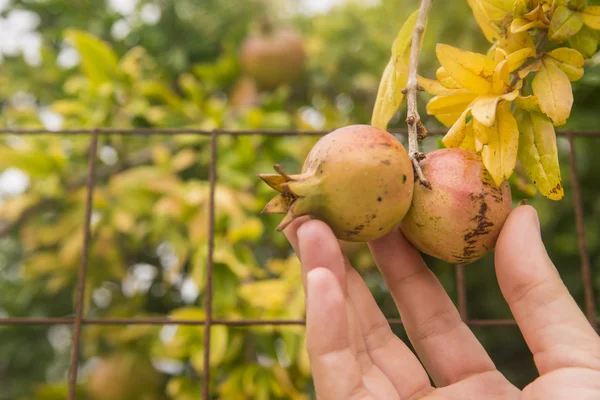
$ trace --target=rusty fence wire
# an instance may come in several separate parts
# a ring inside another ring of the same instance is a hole
[[[80,354],[82,325],[204,325],[203,399],[207,400],[211,398],[210,377],[210,359],[211,325],[241,326],[262,325],[303,325],[305,320],[286,320],[260,319],[228,320],[216,319],[212,318],[213,284],[213,260],[215,229],[215,189],[217,180],[218,138],[222,136],[235,136],[256,135],[281,137],[292,136],[322,136],[330,131],[264,130],[227,130],[223,129],[207,130],[187,128],[156,129],[148,128],[120,129],[116,128],[92,128],[56,130],[4,128],[0,130],[0,135],[90,135],[88,162],[86,203],[84,218],[84,235],[82,239],[82,249],[75,296],[75,308],[73,317],[0,317],[0,325],[73,325],[72,347],[68,375],[68,400],[74,400]],[[136,318],[87,318],[84,314],[85,306],[84,302],[91,235],[91,227],[93,195],[96,184],[96,165],[98,138],[101,135],[165,135],[192,134],[210,137],[208,254],[207,258],[205,304],[205,318],[197,320],[180,320],[168,317]],[[558,131],[557,135],[567,138],[569,145],[569,166],[571,174],[573,200],[580,259],[580,269],[584,295],[584,311],[591,324],[597,329],[600,322],[596,317],[596,313],[590,259],[586,241],[581,191],[577,168],[577,159],[575,147],[575,137],[600,137],[600,131]],[[457,290],[457,304],[461,317],[469,326],[505,326],[516,325],[516,321],[509,319],[470,319],[467,310],[468,304],[464,266],[458,265],[455,269],[455,277]],[[446,130],[431,130],[430,135],[443,135]],[[393,325],[401,324],[401,319],[394,318],[387,321]],[[391,133],[405,135],[407,130],[398,130]]]

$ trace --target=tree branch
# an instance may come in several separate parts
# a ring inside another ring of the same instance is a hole
[[[419,161],[424,158],[423,154],[419,152],[419,138],[426,137],[426,130],[421,121],[417,108],[417,94],[420,89],[417,80],[420,49],[421,42],[425,27],[425,23],[432,4],[433,0],[422,0],[413,34],[408,77],[406,92],[408,107],[406,120],[408,127],[409,155],[413,164],[415,172],[419,180],[421,185],[431,189],[431,185],[425,177],[420,166]]]

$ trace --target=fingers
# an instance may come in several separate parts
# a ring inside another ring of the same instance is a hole
[[[346,399],[367,399],[372,398],[364,386],[359,365],[350,347],[349,327],[346,318],[346,308],[344,295],[339,282],[331,271],[325,268],[317,266],[312,266],[307,275],[307,347],[316,391],[321,400]],[[320,252],[315,248],[315,254]]]
[[[340,284],[344,286],[343,293],[347,287],[347,272],[354,272],[346,258],[342,256],[337,240],[331,231],[324,223],[317,221],[312,221],[303,225],[293,226],[285,232],[293,246],[299,253],[303,261],[303,269],[306,274],[310,275],[315,263],[319,263],[329,269],[334,269]],[[396,399],[398,395],[394,387],[386,376],[371,359],[363,338],[360,323],[361,316],[357,316],[354,305],[346,290],[345,294],[345,313],[347,320],[347,332],[350,352],[355,358],[361,372],[363,384],[375,398]],[[307,323],[309,330],[313,323],[309,320]],[[345,266],[343,271],[337,268],[341,265]],[[371,294],[367,289],[368,296],[373,301]],[[307,302],[312,301],[307,295]],[[375,311],[379,311],[375,303]],[[329,322],[323,325],[328,326]],[[306,256],[306,252],[311,254]]]
[[[502,293],[508,303],[530,349],[534,355],[534,360],[541,375],[560,368],[569,367],[586,367],[600,370],[600,340],[569,292],[547,254],[540,235],[538,218],[535,209],[529,206],[520,206],[510,214],[502,230],[496,246],[495,256],[496,272]]]
[[[348,290],[352,302],[361,328],[364,348],[371,360],[388,378],[401,399],[406,399],[425,394],[433,390],[430,384],[429,377],[416,357],[404,343],[392,331],[388,323],[371,294],[369,289],[356,271],[351,268],[347,270]]]
[[[397,306],[409,337],[423,363],[437,385],[444,386],[457,382],[469,376],[496,370],[495,366],[481,345],[467,326],[463,322],[456,308],[435,276],[426,266],[418,253],[397,229],[396,229],[387,235],[369,244],[376,262],[387,284]]]

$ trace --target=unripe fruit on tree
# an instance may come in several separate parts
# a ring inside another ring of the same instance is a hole
[[[309,215],[326,223],[331,228],[338,239],[354,242],[370,241],[382,236],[392,230],[403,218],[410,206],[414,188],[414,175],[411,162],[405,149],[395,137],[387,132],[368,125],[354,125],[338,129],[322,137],[312,148],[304,163],[301,175],[288,175],[276,165],[277,174],[266,174],[258,175],[270,186],[281,193],[269,202],[262,213],[287,214],[277,229],[282,230],[294,219],[303,215]]]
[[[89,374],[87,388],[92,400],[137,400],[146,399],[157,392],[161,386],[161,374],[155,369],[147,358],[139,354],[126,352],[127,353],[116,353],[102,359],[99,365]]]
[[[429,153],[421,164],[424,175],[432,185],[432,191],[417,183],[411,208],[401,223],[401,229],[406,238],[418,249],[424,253],[454,264],[465,264],[475,261],[494,249],[496,241],[503,225],[512,207],[510,185],[505,181],[498,188],[484,166],[479,156],[475,153],[459,149],[442,149]]]
[[[304,69],[305,53],[301,38],[296,32],[288,28],[274,31],[269,28],[263,28],[263,32],[250,35],[242,44],[240,55],[240,61],[243,71],[255,80],[258,86],[265,89],[273,89],[280,85],[293,83],[300,77]]]

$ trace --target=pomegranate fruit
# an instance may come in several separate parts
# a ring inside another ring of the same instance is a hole
[[[275,166],[279,174],[266,174],[258,175],[270,186],[281,193],[269,202],[262,213],[271,214],[287,214],[279,225],[278,230],[285,228],[293,219],[303,215],[310,215],[328,224],[338,239],[354,242],[370,241],[386,234],[399,223],[409,209],[414,189],[414,175],[411,162],[405,149],[393,136],[387,132],[368,125],[354,125],[338,129],[324,136],[313,146],[304,163],[301,175],[287,175],[279,166]]]
[[[264,89],[273,89],[280,85],[293,83],[300,77],[304,69],[305,53],[301,38],[297,33],[289,28],[274,30],[267,24],[263,24],[261,32],[250,35],[242,44],[240,55],[240,61],[243,71],[249,76],[254,79],[258,86]]]
[[[498,187],[484,166],[478,154],[464,150],[452,148],[439,150],[429,153],[421,164],[424,175],[432,185],[432,190],[416,185],[412,205],[400,226],[405,237],[418,249],[424,253],[454,264],[466,264],[475,261],[494,249],[500,231],[512,207],[510,186],[506,181]]]
[[[104,358],[96,368],[89,374],[87,387],[90,395],[93,400],[137,400],[149,398],[159,390],[161,386],[161,375],[152,365],[149,359],[136,353],[124,352],[126,353],[116,353]]]

